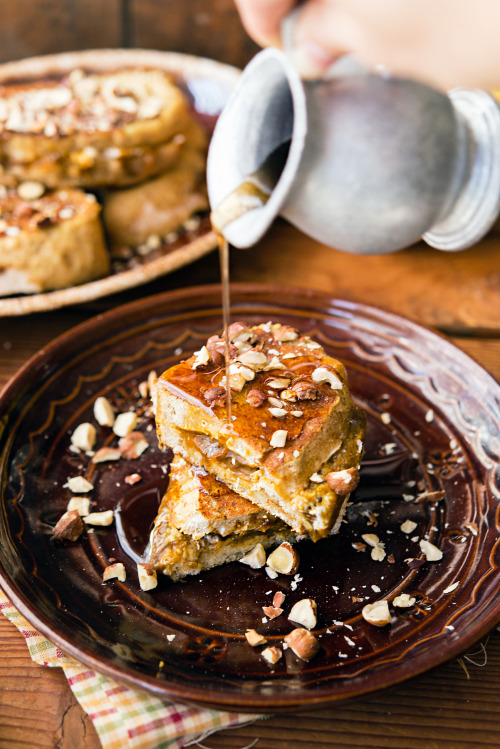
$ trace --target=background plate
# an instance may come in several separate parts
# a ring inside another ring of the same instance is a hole
[[[211,132],[216,120],[239,76],[239,72],[236,68],[207,59],[176,53],[131,49],[109,49],[67,53],[37,57],[0,65],[0,84],[17,80],[31,80],[53,75],[62,75],[76,68],[103,72],[125,67],[155,67],[173,74],[178,84],[187,95],[198,115]],[[207,214],[197,228],[180,234],[179,239],[144,256],[134,253],[130,259],[112,262],[112,272],[106,277],[87,283],[55,291],[30,295],[21,295],[4,298],[0,296],[0,315],[11,316],[56,309],[70,305],[83,303],[141,285],[195,261],[215,248],[216,241]]]
[[[339,536],[317,543],[301,542],[301,580],[271,579],[236,562],[177,584],[162,578],[158,589],[146,594],[139,589],[132,555],[141,550],[160,495],[167,483],[168,454],[158,452],[152,420],[145,416],[140,424],[152,447],[138,460],[92,468],[89,458],[68,451],[71,431],[82,421],[91,420],[94,398],[105,393],[121,410],[137,399],[137,386],[152,369],[159,371],[191,353],[207,336],[220,330],[220,288],[198,287],[150,298],[114,310],[67,333],[34,357],[8,385],[0,399],[1,436],[0,579],[5,592],[31,623],[68,653],[108,675],[168,697],[220,707],[261,712],[340,701],[388,687],[462,652],[499,621],[500,387],[481,367],[444,339],[400,317],[372,308],[297,289],[236,285],[232,289],[232,318],[255,323],[272,319],[293,325],[321,341],[328,353],[345,361],[354,397],[368,413],[367,449],[360,483]],[[285,616],[263,624],[263,609],[277,589],[286,593],[285,612],[298,599],[309,596],[317,600],[321,653],[306,665],[289,652],[272,668],[243,639],[246,628],[256,628],[278,644],[291,627]],[[63,486],[68,476],[83,473],[93,481],[95,509],[119,509],[117,526],[95,530],[73,545],[56,544],[50,530],[65,508],[71,492]],[[364,603],[402,593],[410,592],[417,602],[411,609],[398,609],[389,628],[377,629],[360,618]],[[376,533],[385,545],[387,558],[378,563],[353,547],[363,533]],[[420,557],[417,539],[426,536],[443,550],[443,561],[412,568],[408,561]],[[128,572],[127,582],[102,585],[102,570],[110,557],[123,561]],[[408,518],[418,524],[413,534],[402,534],[399,525]],[[125,485],[124,475],[139,472],[143,480],[134,486]],[[99,428],[97,446],[113,442],[108,430]],[[128,530],[120,545],[120,518]],[[426,492],[438,492],[419,501]]]

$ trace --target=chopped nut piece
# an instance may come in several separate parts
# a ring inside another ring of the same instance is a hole
[[[273,337],[275,341],[284,342],[289,342],[297,340],[298,336],[298,333],[293,327],[280,325],[281,326],[273,330]]]
[[[145,563],[138,563],[137,566],[138,577],[141,590],[146,591],[156,588],[158,583],[156,570],[152,568],[151,564]]]
[[[454,591],[459,585],[459,582],[457,581],[446,588],[443,592],[443,594],[447,594]]]
[[[412,598],[408,593],[402,593],[394,598],[392,602],[395,607],[403,608],[407,608],[411,607],[415,604],[416,600],[413,596]]]
[[[247,383],[255,378],[255,372],[250,368],[243,365],[238,362],[235,362],[229,366],[229,388],[239,393]],[[223,377],[220,384],[225,384],[225,377]]]
[[[270,414],[275,418],[282,418],[287,415],[287,413],[286,409],[276,407],[272,407],[268,409]]]
[[[92,450],[96,440],[96,431],[94,426],[89,423],[81,423],[74,431],[71,437],[71,444],[80,450],[87,451]]]
[[[273,569],[271,567],[267,567],[266,565],[265,571],[269,578],[270,577],[271,579],[275,579],[278,577],[278,573]]]
[[[113,427],[113,431],[116,435],[120,437],[124,437],[128,434],[133,431],[137,423],[137,415],[131,411],[127,411],[129,412],[124,412],[117,415],[114,421]]]
[[[225,403],[227,394],[225,388],[221,387],[208,388],[208,389],[204,391],[203,396],[204,400],[210,405],[216,405],[223,406]]]
[[[268,362],[267,356],[263,352],[253,349],[248,350],[238,355],[238,360],[243,364],[249,367],[255,371],[261,371],[265,366]]]
[[[89,514],[90,510],[90,499],[83,497],[72,497],[69,502],[67,506],[67,512],[77,511],[80,516],[84,516]]]
[[[284,641],[288,646],[301,660],[308,661],[312,659],[317,653],[319,649],[319,643],[316,637],[311,632],[306,629],[300,628],[296,628],[285,637]]]
[[[278,390],[282,390],[288,387],[290,380],[289,378],[273,378],[266,382],[266,385],[269,387]]]
[[[304,412],[299,410],[295,410],[290,412],[292,416],[299,418],[303,416]]]
[[[393,554],[389,554],[387,558],[387,562],[391,564],[393,564],[395,563],[395,559]]]
[[[276,430],[271,437],[270,444],[271,447],[276,448],[284,447],[286,443],[287,430]]]
[[[96,452],[92,458],[92,463],[96,464],[99,463],[112,461],[116,461],[121,459],[122,455],[118,448],[104,447]]]
[[[371,551],[371,558],[375,561],[383,561],[386,556],[386,552],[384,550],[380,545],[376,545]]]
[[[262,651],[261,655],[268,662],[273,665],[281,658],[282,652],[279,648],[275,646],[271,646]]]
[[[137,459],[142,455],[149,446],[149,444],[142,433],[137,431],[132,431],[119,440],[119,450],[125,459]]]
[[[108,399],[103,396],[100,396],[95,400],[93,409],[95,418],[99,425],[109,427],[113,426],[115,417],[113,408]]]
[[[284,593],[280,591],[278,591],[274,594],[272,603],[274,607],[279,608],[280,608],[285,600],[286,597]]]
[[[283,609],[278,607],[270,606],[262,606],[264,613],[269,619],[273,619],[278,617],[283,613]]]
[[[22,200],[29,201],[36,200],[44,195],[45,191],[45,185],[38,181],[27,180],[23,182],[18,185],[17,190],[18,195]]]
[[[67,485],[70,490],[75,493],[85,493],[94,489],[93,485],[88,480],[81,476],[72,477],[67,479]]]
[[[263,635],[259,634],[255,629],[249,629],[245,634],[247,641],[252,647],[256,647],[267,643],[267,639]]]
[[[420,549],[424,554],[427,561],[439,561],[442,559],[443,555],[442,551],[437,547],[433,544],[423,539],[419,543]]]
[[[465,522],[464,527],[472,533],[472,535],[477,536],[478,534],[478,528],[477,524],[470,522],[471,523],[466,523]]]
[[[362,534],[363,539],[369,546],[374,547],[378,544],[380,543],[380,541],[379,537],[375,534]]]
[[[280,398],[288,402],[296,402],[297,398],[297,394],[294,390],[290,388],[286,388],[280,392]]]
[[[362,617],[369,623],[375,626],[380,627],[386,626],[386,625],[391,623],[391,616],[387,600],[383,600],[365,605],[362,610]]]
[[[391,423],[391,416],[389,412],[383,412],[381,415],[381,419],[383,423],[387,425],[387,424]]]
[[[352,546],[356,551],[360,552],[363,551],[367,548],[366,544],[359,542],[354,542],[353,544],[352,542]]]
[[[266,399],[266,393],[258,389],[251,389],[247,394],[246,398],[246,402],[250,405],[255,408],[259,407]]]
[[[80,536],[84,528],[82,520],[77,510],[67,510],[59,520],[53,530],[53,535],[57,540],[72,541],[76,541]]]
[[[311,383],[303,381],[294,384],[291,388],[296,394],[298,400],[315,400],[320,396],[320,392],[318,388]]]
[[[281,370],[285,370],[286,366],[282,363],[278,357],[279,356],[273,356],[272,358],[264,368],[264,371]]]
[[[137,473],[133,473],[126,476],[125,476],[124,480],[127,485],[133,485],[141,481],[142,479],[141,475]]]
[[[138,390],[140,395],[143,399],[147,398],[149,393],[149,389],[147,381],[141,381],[138,386]]]
[[[259,542],[254,548],[241,558],[238,560],[242,563],[254,569],[258,569],[263,567],[266,563],[266,554],[263,545]]]
[[[323,483],[326,481],[325,480],[319,473],[315,473],[311,475],[309,480],[314,483]]]
[[[253,331],[243,322],[238,321],[231,324],[228,328],[228,337],[230,341],[234,343],[239,342],[253,342],[255,339],[255,335]]]
[[[194,352],[195,359],[193,363],[191,368],[194,370],[199,370],[197,369],[204,368],[210,362],[211,358],[208,350],[206,346],[202,346],[202,348],[198,351]]]
[[[288,616],[288,619],[309,629],[313,629],[317,623],[317,607],[315,601],[309,598],[305,598],[297,602],[292,608]]]
[[[315,383],[319,383],[326,382],[334,389],[342,389],[343,385],[341,381],[337,375],[332,371],[326,367],[320,366],[315,369],[312,374],[312,378]]]
[[[357,486],[359,482],[359,473],[358,468],[354,467],[326,474],[326,481],[331,489],[340,496],[343,496],[353,491]]]
[[[403,533],[408,534],[412,533],[415,528],[417,527],[417,523],[408,519],[401,524],[400,529]]]
[[[84,522],[91,525],[104,526],[108,526],[112,524],[114,518],[114,514],[112,510],[106,510],[108,511],[97,512],[91,513],[83,518]]]
[[[274,550],[267,558],[267,566],[281,574],[292,575],[297,572],[300,560],[297,552],[289,542],[284,542]]]
[[[103,576],[103,581],[107,581],[111,579],[117,579],[123,583],[126,579],[126,571],[123,563],[115,563],[108,566],[104,569]]]
[[[218,336],[211,336],[207,341],[206,346],[210,357],[214,364],[220,366],[224,364],[225,360],[225,341]],[[235,347],[230,345],[229,348],[231,354],[231,347],[236,354]]]

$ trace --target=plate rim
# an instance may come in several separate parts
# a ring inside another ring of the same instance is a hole
[[[238,710],[245,712],[268,711],[271,706],[274,713],[300,707],[304,709],[318,705],[327,706],[374,695],[438,666],[461,654],[489,632],[500,620],[500,599],[479,617],[472,618],[460,638],[450,638],[445,645],[440,640],[423,656],[417,660],[417,665],[410,674],[401,669],[381,685],[376,674],[374,688],[366,689],[363,685],[353,686],[340,695],[329,685],[318,687],[309,697],[287,693],[269,696],[243,692],[219,692],[191,686],[174,684],[156,680],[152,677],[118,667],[86,648],[75,645],[64,635],[54,631],[54,625],[43,612],[33,611],[25,594],[17,592],[0,558],[0,586],[20,613],[45,636],[66,652],[97,671],[135,688],[146,689],[160,697],[217,709]],[[171,309],[182,311],[182,303],[202,295],[213,295],[215,300],[220,294],[220,284],[209,284],[168,291],[118,306],[79,324],[56,338],[29,359],[0,391],[0,417],[11,399],[11,394],[34,369],[49,357],[57,356],[58,350],[73,340],[94,335],[109,323],[122,326],[125,317],[133,316],[139,311],[143,321],[152,319],[155,310],[164,313]],[[288,296],[299,296],[302,303],[328,301],[328,309],[343,307],[381,314],[392,323],[410,325],[417,333],[429,335],[461,357],[471,366],[480,370],[482,377],[486,376],[500,396],[500,384],[483,366],[437,331],[408,318],[372,305],[334,298],[326,292],[294,286],[283,286],[275,284],[235,283],[230,286],[240,305],[245,303],[245,296],[270,303],[272,298],[286,299],[279,305],[285,307]]]

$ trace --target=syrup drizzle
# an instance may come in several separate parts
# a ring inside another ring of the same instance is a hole
[[[217,236],[219,251],[219,256],[222,291],[223,332],[225,360],[226,394],[226,419],[228,424],[232,424],[231,411],[231,390],[229,384],[229,367],[230,363],[229,346],[229,338],[228,334],[230,311],[229,267],[229,247],[227,239],[221,233],[217,232]]]

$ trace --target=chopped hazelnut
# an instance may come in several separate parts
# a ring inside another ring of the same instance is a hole
[[[91,513],[83,518],[84,522],[91,525],[104,526],[108,526],[112,524],[114,518],[114,514],[112,510],[97,512]]]
[[[274,607],[279,608],[280,608],[285,600],[286,597],[284,593],[280,591],[278,591],[274,594],[272,603]]]
[[[84,516],[89,514],[90,510],[90,499],[83,497],[72,497],[69,502],[67,506],[67,511],[77,511],[80,516]]]
[[[298,400],[315,400],[320,396],[320,392],[318,388],[311,383],[303,381],[294,384],[291,388],[296,394]]]
[[[194,352],[194,361],[191,368],[197,370],[204,368],[211,360],[209,352],[206,346],[202,346],[202,348],[198,351]]]
[[[394,598],[392,602],[393,606],[403,608],[408,608],[414,605],[416,601],[415,597],[411,597],[408,593],[402,593]]]
[[[275,646],[271,646],[262,651],[261,655],[268,662],[273,665],[280,659],[282,655],[282,651]]]
[[[353,491],[357,486],[359,482],[359,472],[357,467],[351,467],[351,468],[329,473],[325,477],[329,486],[334,492],[340,496],[344,496]]]
[[[424,554],[427,561],[439,561],[442,559],[443,555],[442,551],[437,547],[433,544],[427,541],[422,539],[419,543],[420,549]]]
[[[221,387],[212,387],[204,391],[203,396],[204,400],[210,405],[216,405],[221,406],[225,403],[227,394],[225,388]]]
[[[80,450],[87,451],[92,450],[96,440],[96,431],[94,426],[89,423],[81,423],[74,431],[71,437],[71,443]]]
[[[258,569],[263,567],[266,563],[266,554],[263,545],[259,542],[254,548],[238,560],[242,563],[254,569]]]
[[[386,625],[391,623],[391,616],[387,600],[383,600],[365,605],[362,610],[362,617],[369,623],[375,626],[380,627],[386,626]]]
[[[117,448],[103,447],[96,452],[92,458],[92,463],[96,464],[99,463],[120,460],[122,456],[121,451]]]
[[[88,480],[81,476],[74,477],[68,478],[67,485],[70,490],[75,493],[85,493],[94,489],[93,485]]]
[[[278,607],[270,606],[262,606],[264,613],[269,619],[273,619],[278,617],[283,613],[283,609]]]
[[[61,517],[53,530],[53,535],[57,540],[72,541],[76,541],[80,536],[84,528],[82,520],[77,510],[67,510]]]
[[[100,396],[95,400],[93,409],[95,418],[99,425],[109,427],[113,426],[115,417],[113,408],[108,399],[103,396]]]
[[[133,431],[137,423],[137,415],[131,411],[127,411],[129,412],[124,412],[117,415],[114,421],[113,427],[113,431],[116,435],[120,437],[124,437],[128,434]]]
[[[297,340],[298,336],[298,332],[294,328],[290,326],[284,326],[282,325],[274,330],[273,331],[273,337],[275,341],[282,342],[289,342]]]
[[[127,485],[133,485],[141,481],[142,479],[141,475],[137,473],[133,473],[126,476],[125,476],[124,480]]]
[[[267,566],[275,570],[278,574],[292,575],[297,572],[300,560],[297,552],[289,542],[284,542],[274,550],[267,558]]]
[[[290,383],[290,378],[285,378],[279,377],[277,378],[273,378],[267,381],[266,384],[269,387],[278,390],[282,390],[288,387]]]
[[[263,635],[259,634],[255,629],[249,629],[245,634],[247,641],[252,647],[256,647],[267,643],[267,639]]]
[[[126,571],[124,565],[121,563],[116,563],[107,566],[104,570],[103,575],[103,581],[107,581],[111,579],[117,579],[121,582],[124,582],[126,579]]]
[[[320,366],[315,369],[312,373],[313,382],[317,383],[321,383],[326,382],[330,385],[332,389],[336,389],[340,390],[343,386],[342,382],[334,372],[324,366]]]
[[[285,637],[284,641],[288,646],[301,660],[308,661],[312,659],[317,653],[319,649],[319,643],[316,637],[311,632],[306,629],[300,628],[296,628]]]
[[[246,398],[246,402],[250,405],[255,408],[259,407],[266,399],[266,393],[256,388],[250,390],[247,394]]]
[[[158,583],[156,570],[152,568],[151,564],[145,563],[138,563],[137,566],[138,577],[141,590],[146,591],[156,588]]]
[[[271,437],[270,444],[271,447],[276,448],[284,447],[286,443],[287,430],[276,430]]]
[[[142,455],[149,446],[149,444],[142,433],[137,431],[132,431],[119,440],[119,450],[125,459],[137,459]]]
[[[315,601],[309,598],[305,598],[297,602],[292,608],[288,616],[288,619],[309,629],[313,629],[317,623],[317,607]]]

